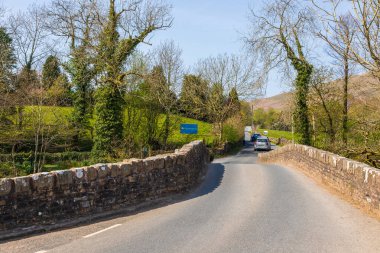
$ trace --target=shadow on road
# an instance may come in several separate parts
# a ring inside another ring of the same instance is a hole
[[[87,218],[79,218],[74,223],[62,224],[59,226],[42,228],[36,231],[20,236],[16,236],[6,239],[0,240],[0,244],[5,242],[14,241],[43,234],[53,231],[62,231],[72,229],[79,226],[85,226],[118,218],[130,216],[171,205],[206,195],[216,190],[220,185],[222,181],[225,170],[224,165],[217,163],[213,163],[209,165],[201,183],[187,193],[171,195],[155,200],[147,201],[135,206],[124,207],[124,208],[110,212],[94,215],[89,214]]]
[[[189,195],[187,199],[190,199],[202,196],[208,194],[212,192],[219,187],[222,181],[225,170],[224,165],[223,165],[219,163],[212,163],[214,164],[210,164],[207,172],[203,182],[191,193]]]

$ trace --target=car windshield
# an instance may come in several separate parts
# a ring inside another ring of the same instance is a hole
[[[265,139],[258,139],[258,142],[261,142],[264,143],[268,141]]]

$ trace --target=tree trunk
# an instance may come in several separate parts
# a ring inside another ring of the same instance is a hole
[[[308,109],[307,100],[309,84],[312,72],[312,66],[307,63],[303,63],[296,66],[297,73],[296,84],[296,103],[295,120],[297,132],[301,133],[301,143],[305,145],[311,145],[310,131]]]
[[[166,150],[167,146],[167,141],[169,136],[170,130],[170,114],[168,111],[166,114],[165,124],[164,135],[164,141],[163,139],[164,145],[164,150]]]
[[[342,137],[345,149],[347,149],[347,144],[348,140],[347,136],[348,130],[348,91],[349,71],[349,67],[348,58],[346,57],[344,57],[344,74],[343,93],[343,109],[342,130]]]
[[[22,130],[23,124],[23,108],[22,106],[18,106],[17,109],[18,125],[18,129],[21,130]]]

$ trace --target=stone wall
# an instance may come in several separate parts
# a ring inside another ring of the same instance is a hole
[[[263,153],[259,154],[259,161],[263,163],[273,163],[283,165],[287,165],[301,170],[310,176],[313,177],[347,197],[352,201],[379,216],[380,214],[380,170],[372,167],[366,164],[351,160],[347,158],[328,152],[307,146],[295,144],[291,144],[267,153]]]
[[[0,236],[11,229],[24,228],[32,226],[54,224],[63,220],[72,219],[131,206],[150,200],[158,199],[168,195],[187,192],[195,185],[206,168],[209,161],[209,154],[204,144],[200,140],[185,145],[174,153],[146,158],[142,160],[138,159],[132,159],[117,163],[107,164],[101,164],[61,171],[57,171],[7,179],[0,179]]]

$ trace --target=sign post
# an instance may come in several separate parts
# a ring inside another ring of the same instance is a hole
[[[180,133],[183,134],[198,134],[198,125],[196,124],[180,124]]]

